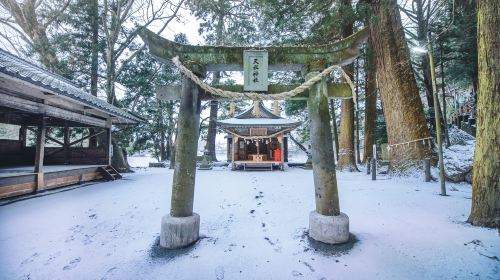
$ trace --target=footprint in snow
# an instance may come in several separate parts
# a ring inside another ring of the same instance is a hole
[[[296,270],[292,271],[292,276],[297,277],[303,277],[303,274],[298,271],[294,271]]]
[[[223,266],[219,266],[217,267],[216,267],[215,271],[216,279],[219,280],[223,280],[224,278],[224,268]]]
[[[28,263],[32,263],[39,255],[37,252],[35,253],[23,261],[21,263],[22,266],[28,264]]]
[[[117,268],[118,267],[113,267],[109,269],[106,272],[105,276],[104,276],[99,280],[105,280],[109,279],[106,277],[108,276],[114,272]]]
[[[63,267],[63,270],[70,270],[76,267],[81,260],[81,258],[79,257],[77,258],[76,258],[70,261],[69,264]]]

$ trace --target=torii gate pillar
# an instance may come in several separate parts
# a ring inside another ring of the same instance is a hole
[[[179,113],[177,142],[175,153],[175,162],[172,188],[171,207],[170,213],[164,216],[161,223],[160,246],[165,248],[172,249],[184,247],[197,241],[199,237],[200,216],[193,212],[193,208],[196,166],[196,157],[198,138],[200,111],[201,110],[198,86],[193,83],[189,78],[183,75],[182,84],[182,92]]]
[[[330,119],[328,103],[328,94],[325,79],[322,82],[318,83],[310,89],[308,101],[308,111],[311,122],[310,127],[313,172],[315,192],[316,209],[309,214],[309,236],[315,240],[330,244],[343,243],[349,241],[349,219],[347,215],[340,212],[335,166],[332,136],[330,124]],[[304,78],[309,79],[320,73],[318,72],[311,72]]]

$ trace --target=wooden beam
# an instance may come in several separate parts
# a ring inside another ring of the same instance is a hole
[[[79,139],[69,143],[69,147],[74,145],[87,139],[101,134],[105,132],[107,130],[102,130],[102,131],[95,133],[91,135],[88,135]],[[59,152],[62,150],[64,150],[64,146],[55,150],[54,150],[46,155],[47,157]]]
[[[281,46],[259,47],[259,50],[264,50],[268,52],[270,71],[301,71],[305,66],[319,61],[326,64],[334,64],[343,65],[351,63],[359,54],[359,50],[361,46],[366,40],[369,34],[369,29],[365,28],[342,40],[330,44],[311,46]],[[184,45],[168,40],[145,28],[138,33],[148,46],[150,54],[164,61],[170,61],[173,57],[178,56],[181,60],[185,62],[189,61],[194,64],[205,66],[206,71],[243,71],[243,51],[254,47],[236,47],[204,46]]]
[[[106,121],[98,118],[87,116],[82,114],[59,108],[49,105],[28,100],[12,96],[4,93],[0,93],[0,106],[3,106],[24,111],[30,113],[39,114],[43,114],[50,117],[72,121],[89,125],[99,127],[106,127]]]
[[[38,127],[37,136],[36,146],[35,159],[35,166],[34,171],[37,175],[37,190],[41,190],[44,186],[43,169],[44,154],[46,135],[46,121],[43,115],[41,117],[41,121]]]
[[[64,144],[64,143],[48,135],[46,135],[46,139],[62,146],[63,148]],[[29,128],[28,126],[27,130],[32,131],[30,132],[36,133],[36,130],[32,128]]]
[[[171,86],[156,85],[156,96],[158,100],[165,101],[171,101],[180,100],[181,92],[181,85],[169,85]],[[327,83],[329,98],[344,99],[348,99],[352,98],[352,91],[348,83],[343,83],[339,84],[335,83]],[[299,84],[284,85],[276,84],[271,84],[268,88],[268,94],[273,94],[291,90],[299,86]],[[216,88],[236,92],[243,92],[243,85],[219,85],[214,87]],[[224,98],[206,93],[207,92],[201,90],[200,95],[200,100],[224,99]],[[290,100],[308,100],[309,92],[307,89],[305,92],[289,99]]]

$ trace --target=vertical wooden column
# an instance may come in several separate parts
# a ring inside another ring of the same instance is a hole
[[[106,127],[106,138],[107,142],[106,146],[107,150],[107,165],[111,165],[112,161],[113,152],[112,137],[112,123],[111,119],[108,119]]]
[[[311,87],[308,100],[308,107],[309,117],[311,121],[310,128],[311,146],[313,170],[316,204],[316,213],[327,216],[335,216],[340,215],[339,202],[336,177],[335,165],[331,127],[330,126],[330,117],[328,105],[328,95],[326,82],[324,79],[321,83],[317,83],[315,86]],[[311,78],[320,72],[312,72],[306,75],[306,80]]]
[[[283,170],[284,170],[284,153],[285,155],[284,146],[284,135],[282,134],[281,133],[278,137],[278,141],[280,144],[281,155],[280,156],[280,169]]]
[[[65,122],[63,134],[64,142],[64,148],[63,146],[64,152],[64,160],[65,164],[68,164],[69,162],[69,127],[67,122]]]
[[[239,141],[238,137],[237,137],[233,135],[232,141],[232,170],[234,170],[236,169],[235,158],[235,151],[240,148],[239,147],[238,143]]]
[[[19,131],[19,139],[18,137],[20,144],[20,150],[23,158],[24,158],[24,154],[26,147],[27,130],[27,126],[25,125],[21,125],[21,127]]]
[[[37,135],[36,147],[35,158],[35,162],[34,173],[36,173],[37,180],[36,191],[44,189],[44,176],[43,169],[44,153],[46,134],[46,119],[42,114],[40,122],[38,126]]]
[[[173,217],[187,217],[193,215],[193,208],[196,166],[196,159],[198,139],[200,109],[199,88],[187,77],[183,75],[182,82],[182,94],[180,104],[179,113],[177,142],[176,153],[176,160],[174,170],[174,175],[172,188],[171,209],[170,215]]]
[[[227,139],[227,156],[226,154],[227,161],[228,161],[232,160],[231,151],[233,151],[233,146],[232,148],[233,142],[233,138],[228,136]]]

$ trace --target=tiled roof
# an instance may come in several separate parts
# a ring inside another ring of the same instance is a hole
[[[295,127],[299,126],[302,122],[289,119],[286,119],[276,115],[271,112],[265,107],[263,103],[259,101],[259,115],[255,116],[253,112],[253,105],[249,109],[234,117],[229,119],[217,121],[217,124],[224,128],[233,127],[270,127],[268,126],[277,127]]]
[[[50,72],[42,68],[16,56],[0,48],[0,72],[23,80],[42,87],[61,95],[83,103],[88,106],[104,112],[113,116],[126,119],[131,123],[144,121],[143,119],[108,103],[96,97],[77,87],[70,81],[60,76]]]

